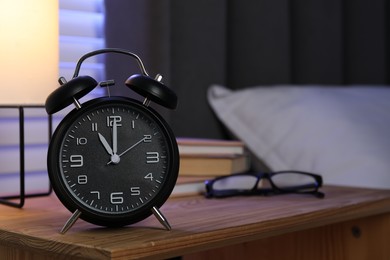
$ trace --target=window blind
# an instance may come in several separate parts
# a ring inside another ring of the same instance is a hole
[[[60,74],[69,80],[72,76],[77,62],[80,57],[86,53],[104,47],[104,4],[103,0],[60,0],[59,22],[60,28],[59,45],[60,43],[60,62],[59,66]],[[83,64],[79,75],[90,75],[98,81],[104,80],[104,61],[100,56],[88,58]]]

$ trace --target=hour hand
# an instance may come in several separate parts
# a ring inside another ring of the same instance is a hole
[[[104,137],[104,136],[99,133],[98,132],[99,139],[102,144],[106,150],[108,154],[112,156],[113,155],[113,151],[107,141]]]

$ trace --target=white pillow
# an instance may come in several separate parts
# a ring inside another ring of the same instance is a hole
[[[390,88],[361,86],[350,87],[292,86],[257,87],[234,91],[216,85],[210,87],[208,94],[209,103],[218,117],[231,132],[238,138],[242,140],[253,153],[273,170],[298,170],[322,174],[325,184],[383,188],[390,188]]]

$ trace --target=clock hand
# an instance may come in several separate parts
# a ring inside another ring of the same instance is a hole
[[[111,155],[111,161],[107,164],[111,163],[118,164],[120,161],[120,157],[117,153],[117,122],[115,119],[113,122],[112,142],[113,147]]]
[[[113,147],[112,145],[113,149],[112,147],[113,154],[117,154],[117,123],[115,119],[113,122]]]
[[[119,158],[126,153],[138,145],[146,139],[146,137],[143,138],[131,146],[123,152],[121,154],[117,155],[119,157],[117,158]],[[113,160],[114,155],[116,155],[115,153],[111,158],[111,161],[108,162],[107,165],[113,163],[115,163],[115,160]]]
[[[118,155],[121,156],[123,155],[132,149],[145,140],[145,137],[143,138],[134,144],[130,147],[120,154]]]
[[[108,154],[112,156],[113,155],[113,151],[104,137],[104,136],[99,133],[98,132],[99,139],[102,144],[106,150]]]

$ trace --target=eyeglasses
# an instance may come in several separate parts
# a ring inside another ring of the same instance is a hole
[[[213,197],[218,198],[242,195],[260,195],[283,194],[290,193],[311,194],[319,198],[323,198],[325,194],[317,190],[322,186],[322,177],[319,175],[307,172],[297,171],[276,171],[278,172],[264,173],[241,173],[218,177],[212,180],[205,181],[206,189],[206,197],[210,198]]]

